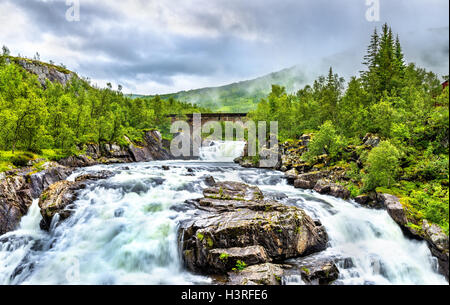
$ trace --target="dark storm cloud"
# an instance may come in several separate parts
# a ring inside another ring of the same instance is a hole
[[[68,7],[64,1],[20,0],[6,0],[21,10],[28,19],[33,31],[31,40],[38,41],[46,34],[54,35],[66,49],[81,55],[77,63],[77,72],[95,79],[108,79],[126,84],[131,88],[136,87],[136,82],[149,81],[176,87],[173,77],[209,77],[210,83],[220,84],[232,79],[243,79],[253,77],[298,64],[317,74],[326,72],[326,66],[333,65],[337,71],[347,77],[356,74],[361,68],[360,62],[374,27],[388,21],[399,34],[404,44],[406,57],[438,73],[448,70],[448,0],[422,0],[380,0],[381,12],[381,22],[370,23],[364,18],[367,7],[364,0],[344,0],[340,1],[322,0],[309,1],[287,0],[264,0],[246,1],[230,0],[210,1],[204,0],[178,1],[103,1],[81,0],[81,22],[67,22],[64,15]],[[200,82],[196,87],[204,85]]]

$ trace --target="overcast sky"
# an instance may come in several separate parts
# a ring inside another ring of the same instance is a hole
[[[252,78],[299,64],[311,79],[320,74],[325,74],[331,64],[339,74],[347,78],[361,70],[360,63],[374,28],[387,21],[401,38],[406,59],[414,62],[441,75],[449,73],[449,0],[380,0],[380,19],[377,23],[367,21],[366,12],[369,8],[364,0],[159,0],[80,0],[80,22],[69,22],[66,18],[66,11],[73,5],[67,5],[65,0],[0,0],[0,45],[8,45],[13,55],[21,54],[31,58],[38,51],[42,60],[61,63],[103,87],[107,82],[123,85],[125,92],[146,94],[165,93],[208,86],[215,86]]]

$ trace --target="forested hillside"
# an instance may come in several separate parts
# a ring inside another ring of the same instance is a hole
[[[295,92],[307,83],[306,77],[299,67],[293,67],[258,78],[252,80],[244,81],[224,86],[212,88],[205,88],[187,91],[178,92],[173,94],[161,95],[162,99],[174,98],[181,101],[195,104],[199,106],[208,108],[216,112],[232,112],[236,113],[241,112],[245,113],[254,109],[259,101],[270,93],[272,85],[279,85],[285,87],[287,92]]]
[[[449,88],[441,83],[449,78],[440,79],[433,73],[417,67],[412,63],[406,65],[399,38],[384,24],[381,34],[374,32],[364,62],[367,68],[357,77],[352,77],[345,88],[344,80],[330,69],[328,75],[321,77],[311,86],[307,86],[295,94],[287,94],[283,87],[273,86],[272,91],[249,116],[254,120],[279,121],[280,136],[283,141],[293,141],[303,134],[308,133],[314,134],[308,153],[303,155],[303,161],[320,167],[325,159],[328,166],[339,166],[346,169],[347,176],[345,181],[339,181],[350,188],[354,196],[378,189],[400,196],[412,217],[419,219],[425,218],[442,226],[448,234],[449,206]],[[361,144],[361,139],[369,133],[381,138],[381,142],[374,150]]]
[[[4,47],[0,60],[0,127],[0,170],[10,169],[18,151],[27,151],[48,158],[59,158],[79,151],[85,143],[116,142],[120,144],[124,143],[124,134],[133,141],[141,139],[143,130],[158,129],[168,136],[170,120],[164,116],[169,113],[183,113],[197,110],[206,111],[190,104],[179,102],[173,99],[163,100],[158,97],[147,99],[131,99],[123,96],[120,86],[116,91],[109,85],[105,88],[94,87],[86,80],[76,76],[71,78],[65,86],[59,81],[42,80],[44,75],[37,75],[31,71],[46,71],[48,77],[59,74],[63,78],[71,72],[65,68],[29,59],[10,56],[7,47]],[[29,72],[23,66],[32,68]]]

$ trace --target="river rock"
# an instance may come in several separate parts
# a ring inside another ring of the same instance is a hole
[[[376,192],[369,192],[371,193],[367,194],[360,195],[354,198],[355,202],[367,208],[382,209],[384,208],[384,204],[378,200],[378,196]]]
[[[332,183],[326,180],[319,180],[314,187],[315,191],[321,194],[325,194],[339,198],[346,199],[350,198],[350,192],[343,186],[338,184]]]
[[[244,262],[248,265],[253,265],[267,262],[271,261],[266,252],[264,248],[260,246],[250,246],[248,247],[241,247],[222,249],[213,249],[208,252],[208,256],[207,258],[208,264],[217,270],[222,270],[220,271],[226,272],[233,269],[236,265],[238,261]]]
[[[334,262],[331,261],[320,264],[305,265],[301,267],[301,273],[302,279],[308,284],[317,285],[328,285],[338,279],[339,275],[339,271],[337,267]]]
[[[98,164],[92,157],[85,155],[78,155],[76,156],[70,156],[66,158],[64,158],[58,161],[58,163],[64,166],[69,167],[75,168],[76,167],[85,167],[92,166]]]
[[[432,253],[438,260],[439,268],[439,272],[445,276],[448,281],[449,277],[449,238],[441,228],[435,224],[431,224],[426,220],[424,220],[422,226],[423,231],[426,239],[428,241],[429,247]]]
[[[297,179],[294,181],[294,185],[296,188],[307,189],[313,189],[315,185],[315,183],[314,182],[302,179]]]
[[[438,249],[442,251],[448,251],[449,249],[449,238],[442,229],[442,228],[435,224],[431,224],[426,220],[424,220],[423,223],[422,228],[426,238],[433,243],[436,247]]]
[[[77,199],[78,191],[85,188],[88,181],[93,181],[110,178],[114,173],[105,170],[100,172],[82,175],[76,178],[74,182],[65,180],[57,182],[49,186],[42,194],[39,199],[39,206],[41,210],[42,219],[40,225],[41,229],[45,230],[49,230],[53,219],[58,214],[60,222],[70,217],[73,212],[71,205]]]
[[[239,271],[229,272],[228,275],[229,279],[228,284],[233,285],[281,285],[281,279],[284,273],[284,266],[275,264],[267,263],[263,264],[253,265],[244,269],[245,270]]]
[[[17,227],[20,222],[21,217],[27,213],[28,209],[31,205],[33,200],[29,186],[26,180],[23,176],[13,176],[0,180],[0,235],[4,234],[17,228]]]
[[[326,171],[316,171],[312,172],[301,174],[296,177],[296,180],[301,180],[297,183],[298,187],[303,184],[304,185],[308,186],[307,189],[313,189],[316,184],[319,180],[327,176],[328,172]],[[303,182],[299,182],[301,181],[305,181]],[[295,187],[295,183],[294,181],[294,185]]]
[[[39,206],[41,210],[42,219],[40,225],[42,230],[49,230],[52,220],[57,213],[61,221],[69,217],[73,212],[69,209],[65,209],[77,198],[76,191],[81,189],[85,187],[85,184],[78,182],[62,181],[53,184],[48,188],[44,191],[40,198],[39,202]]]
[[[204,198],[187,202],[205,213],[201,217],[182,222],[179,233],[180,247],[186,266],[192,271],[210,274],[220,273],[231,268],[230,263],[216,259],[223,253],[222,258],[231,256],[233,261],[239,258],[248,265],[264,262],[277,261],[289,258],[302,256],[324,250],[328,240],[324,227],[315,223],[304,211],[296,207],[282,205],[276,201],[264,200],[262,193],[257,187],[235,182],[219,182],[214,186],[204,190]]]
[[[292,169],[285,172],[285,178],[289,181],[287,182],[293,183],[297,178],[299,173],[298,172],[295,168]]]
[[[400,202],[398,198],[396,196],[388,194],[378,194],[378,201],[386,208],[388,213],[394,221],[398,224],[403,227],[407,225],[408,221],[407,218],[406,213],[403,206]]]
[[[45,189],[49,186],[54,183],[65,179],[72,173],[72,169],[62,166],[58,164],[54,164],[54,166],[48,169],[38,173],[32,174],[29,177],[30,180],[31,194],[33,198],[38,198],[44,189]]]

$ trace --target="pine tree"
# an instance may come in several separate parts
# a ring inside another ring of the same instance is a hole
[[[403,73],[405,68],[404,56],[400,42],[399,36],[397,35],[395,43],[395,52],[396,68],[398,73]]]
[[[369,70],[369,71],[376,67],[376,59],[378,54],[379,48],[380,39],[376,27],[373,34],[372,33],[370,44],[367,49],[367,54],[364,56],[364,60],[363,64],[367,66]],[[362,73],[366,73],[368,72],[364,72]]]
[[[390,92],[392,88],[392,84],[391,82],[395,72],[394,44],[392,31],[390,27],[386,24],[383,25],[382,31],[382,35],[380,43],[379,51],[376,62],[379,65],[377,69],[377,76],[379,80],[377,91],[377,99],[382,95],[384,91]]]

